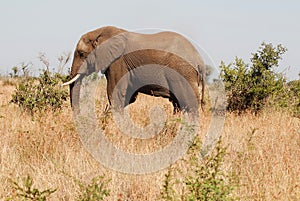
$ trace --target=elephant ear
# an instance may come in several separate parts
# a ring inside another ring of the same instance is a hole
[[[106,40],[102,43],[97,46],[88,56],[85,61],[82,68],[80,68],[79,73],[82,73],[86,70],[84,69],[88,67],[93,68],[92,72],[93,71],[104,73],[111,64],[115,61],[122,56],[125,50],[127,38],[127,33],[121,33]],[[83,70],[83,72],[80,72],[80,70]]]

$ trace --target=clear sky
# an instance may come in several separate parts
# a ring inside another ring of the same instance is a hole
[[[232,62],[236,56],[245,59],[248,63],[252,53],[256,52],[262,41],[270,42],[274,45],[281,44],[288,48],[288,52],[284,55],[283,60],[280,64],[279,72],[284,71],[289,79],[297,79],[300,71],[300,0],[253,0],[249,1],[235,0],[209,0],[205,1],[199,0],[114,0],[107,1],[99,0],[53,0],[49,1],[27,0],[8,0],[0,2],[0,22],[1,28],[0,47],[0,74],[10,73],[12,67],[23,62],[32,62],[38,69],[41,65],[38,59],[39,52],[45,52],[53,67],[58,64],[57,57],[64,52],[73,52],[76,44],[82,34],[93,29],[107,25],[112,25],[131,30],[147,28],[159,28],[176,31],[190,37],[206,51],[217,66],[222,60],[226,63]]]

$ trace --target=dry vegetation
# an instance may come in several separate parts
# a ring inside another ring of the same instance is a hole
[[[96,176],[103,175],[110,180],[108,187],[112,192],[108,199],[113,201],[134,200],[159,200],[159,195],[167,169],[150,175],[133,176],[120,173],[106,169],[94,160],[82,146],[74,126],[70,105],[66,102],[62,111],[57,113],[47,112],[39,116],[33,117],[23,112],[15,105],[9,103],[14,87],[1,81],[0,86],[0,175],[0,199],[5,201],[5,197],[13,197],[16,193],[11,186],[11,180],[19,181],[28,174],[34,179],[35,187],[43,190],[47,188],[58,189],[49,200],[76,200],[80,190],[78,182],[88,183]],[[284,112],[267,110],[256,116],[249,114],[238,116],[228,113],[222,135],[222,144],[228,147],[224,165],[224,171],[229,170],[235,172],[241,186],[235,190],[235,194],[243,200],[300,200],[300,119],[291,116]],[[99,121],[105,124],[106,135],[119,146],[137,152],[152,150],[167,143],[172,137],[173,124],[168,125],[168,131],[163,132],[164,136],[158,136],[144,144],[140,141],[131,140],[119,133],[109,114],[105,118],[103,112],[106,104],[105,85],[99,87]],[[150,104],[159,102],[171,113],[170,104],[166,100],[144,96],[140,96],[137,101],[131,108],[131,116],[141,125],[149,124],[149,118],[141,113],[146,111]],[[204,134],[209,125],[210,115],[207,110],[202,116],[200,133]],[[174,167],[179,166],[184,169],[184,163],[178,162]],[[142,148],[149,147],[149,150]]]

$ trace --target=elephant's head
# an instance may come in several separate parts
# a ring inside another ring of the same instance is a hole
[[[120,34],[127,31],[113,27],[109,26],[107,27],[103,27],[87,33],[82,36],[79,41],[75,50],[74,55],[71,71],[71,78],[74,78],[79,72],[80,74],[87,73],[85,69],[81,69],[81,68],[84,63],[84,62],[93,51],[102,44],[102,49],[100,49],[104,52],[100,54],[104,55],[107,52],[112,52],[111,49],[107,49],[113,47],[109,47],[106,45],[104,45],[104,42]],[[119,53],[113,53],[115,57],[119,56]],[[122,46],[122,43],[117,45]],[[103,48],[108,48],[106,49]]]
[[[122,48],[125,46],[124,41],[121,41],[120,37],[116,37],[125,31],[125,30],[110,26],[106,27],[103,27],[87,33],[82,36],[77,44],[74,54],[70,77],[72,79],[62,85],[70,85],[70,91],[71,103],[72,101],[72,94],[80,88],[79,86],[75,87],[75,81],[79,79],[84,75],[87,75],[93,72],[101,70],[101,71],[105,71],[110,64],[122,54]],[[94,58],[96,48],[98,52],[101,51],[102,58],[97,58],[101,63],[98,62],[96,68],[88,64],[95,63]],[[109,45],[108,42],[108,38],[113,40],[109,40]]]

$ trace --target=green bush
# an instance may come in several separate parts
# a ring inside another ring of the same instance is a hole
[[[236,185],[236,181],[234,177],[228,173],[221,169],[223,163],[226,152],[226,149],[221,147],[220,140],[219,143],[216,147],[215,152],[206,158],[200,160],[198,157],[199,153],[199,145],[195,144],[192,150],[194,152],[189,160],[191,164],[191,169],[190,174],[186,177],[186,181],[187,191],[184,196],[186,201],[196,201],[200,200],[207,201],[224,201],[235,200],[238,198],[234,198],[232,194],[234,189]]]
[[[262,43],[258,51],[252,55],[251,64],[246,64],[242,59],[236,58],[234,62],[226,66],[224,62],[221,63],[221,78],[224,82],[227,93],[227,103],[228,101],[227,109],[230,111],[234,111],[240,113],[249,110],[255,113],[259,112],[266,104],[268,100],[280,94],[285,90],[284,86],[285,80],[281,74],[275,72],[274,69],[278,66],[283,54],[288,50],[280,44],[275,47],[271,44]]]
[[[287,91],[284,101],[281,101],[281,104],[283,104],[283,107],[289,108],[293,115],[299,118],[300,118],[300,78],[299,80],[295,80],[287,83],[287,87],[286,85]]]
[[[38,111],[44,111],[50,109],[54,111],[61,108],[64,101],[67,99],[68,95],[66,88],[61,87],[61,84],[69,79],[69,77],[61,74],[65,66],[69,62],[70,54],[65,53],[58,58],[59,64],[56,73],[52,73],[49,69],[50,68],[50,64],[44,53],[40,53],[39,57],[40,61],[45,65],[45,69],[41,70],[39,77],[29,77],[29,67],[33,67],[31,63],[27,64],[22,64],[20,68],[18,67],[13,67],[11,75],[13,77],[21,77],[14,93],[13,93],[11,102],[16,104],[23,109],[30,112],[32,114]],[[21,70],[22,74],[19,73]]]
[[[63,103],[68,97],[68,93],[65,88],[63,88],[59,85],[67,78],[65,78],[59,74],[53,74],[48,70],[43,70],[38,78],[28,78],[20,82],[17,86],[12,98],[11,102],[18,104],[18,106],[27,111],[33,113],[37,111],[43,111],[47,109],[51,109],[55,111],[56,110],[61,108]]]
[[[109,181],[106,180],[105,181],[103,176],[101,176],[93,178],[91,184],[85,185],[83,183],[79,182],[79,185],[81,189],[81,193],[78,197],[78,200],[81,201],[98,201],[103,200],[108,196],[110,195],[110,190],[106,189],[106,185],[107,185]]]
[[[294,115],[295,116],[299,118],[300,118],[300,78],[299,80],[295,80],[291,82],[288,83],[288,87],[290,100],[290,107],[292,107],[292,111]],[[300,77],[300,74],[299,75]]]
[[[197,138],[194,143],[189,150],[188,157],[186,161],[188,172],[184,174],[180,169],[179,171],[185,178],[182,189],[180,191],[181,193],[175,190],[174,184],[178,183],[172,173],[172,169],[169,169],[169,171],[165,176],[163,187],[161,193],[161,197],[163,200],[167,200],[200,201],[226,201],[237,200],[238,198],[234,197],[233,193],[234,189],[238,186],[238,181],[236,177],[232,173],[228,173],[222,170],[222,166],[226,152],[226,149],[221,147],[221,142],[218,143],[213,153],[205,158],[200,158],[200,153],[201,143]]]
[[[16,198],[20,198],[20,199],[25,201],[29,200],[38,201],[45,201],[49,198],[51,194],[52,194],[57,190],[47,189],[42,191],[38,189],[32,187],[34,183],[33,180],[29,175],[23,179],[23,183],[21,185],[14,181],[11,181],[13,186],[13,188],[16,192]],[[15,200],[15,198],[7,198],[7,200]]]
[[[172,170],[170,167],[168,171],[165,175],[165,178],[163,184],[162,189],[160,193],[161,198],[165,201],[174,201],[179,200],[178,195],[178,194],[174,188],[175,182],[176,184],[174,176],[172,174]]]

